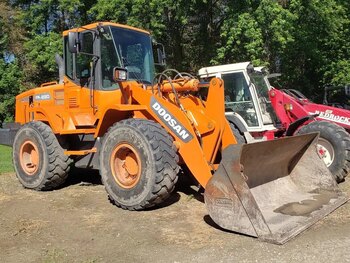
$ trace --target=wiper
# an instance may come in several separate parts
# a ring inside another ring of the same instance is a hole
[[[151,84],[149,85],[153,84],[149,81],[147,80],[141,80],[139,81],[143,84]]]
[[[141,69],[139,67],[131,65],[127,59],[128,58],[122,57],[123,65],[123,67],[127,69],[130,79],[133,79],[140,83],[143,83],[144,79],[143,81],[138,75],[139,74],[141,74],[141,72],[140,73],[133,71],[129,71],[128,67],[132,68],[133,67],[137,68],[141,71]]]

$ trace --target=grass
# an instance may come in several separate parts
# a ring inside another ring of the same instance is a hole
[[[8,172],[12,172],[14,171],[12,163],[12,148],[7,146],[0,145],[0,174]]]

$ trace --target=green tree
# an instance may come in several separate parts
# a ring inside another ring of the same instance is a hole
[[[168,56],[168,62],[170,62],[171,66],[178,68],[184,68],[183,39],[184,29],[187,22],[187,15],[185,12],[187,9],[189,1],[153,0],[98,0],[96,4],[90,9],[90,14],[98,20],[108,20],[141,28],[151,31],[152,35],[157,39],[157,41],[165,44]]]
[[[282,75],[282,83],[285,88],[296,88],[301,90],[308,96],[316,99],[321,97],[323,86],[327,84],[350,84],[350,2],[346,0],[260,0],[229,1],[225,0],[84,0],[2,0],[0,6],[0,72],[2,73],[0,81],[0,121],[11,118],[13,110],[6,109],[13,107],[14,97],[19,91],[56,79],[58,75],[54,55],[62,52],[61,34],[63,30],[84,25],[96,21],[111,21],[138,27],[150,31],[157,41],[165,45],[167,56],[168,66],[183,71],[189,71],[195,74],[200,67],[217,64],[240,62],[249,60],[258,65],[266,65],[273,71],[280,71]]]
[[[301,89],[308,96],[321,102],[323,91],[324,84],[340,84],[345,78],[349,71],[349,55],[350,49],[348,40],[349,20],[345,7],[333,0],[326,1],[312,0],[290,0],[289,9],[295,16],[293,36],[295,40],[289,47],[283,55],[282,62],[282,71],[285,75],[284,80],[286,87],[292,87]]]
[[[170,67],[195,73],[199,67],[207,65],[210,60],[215,54],[215,48],[219,35],[219,29],[224,19],[221,15],[225,1],[217,0],[180,0],[176,1],[168,0],[98,0],[90,11],[90,15],[97,20],[109,20],[145,29],[150,31],[157,41],[165,45],[167,56],[167,61]]]
[[[38,85],[41,83],[50,81],[58,79],[58,70],[55,58],[56,53],[62,55],[62,35],[54,32],[50,32],[46,34],[40,34],[36,35],[31,39],[24,43],[25,60],[27,61],[27,65],[24,69],[26,77],[26,81]]]
[[[4,60],[0,60],[0,77],[1,75],[0,82],[0,123],[5,122],[13,121],[14,113],[15,97],[23,89],[22,82],[23,75],[21,70],[16,60],[10,63],[6,63]]]
[[[5,2],[0,2],[0,29],[1,27],[0,36],[0,58],[3,59],[7,56],[13,54],[17,54],[21,53],[23,41],[25,40],[23,27],[19,16],[20,12],[14,8],[13,8]]]
[[[2,29],[0,32],[0,123],[7,121],[12,121],[14,116],[14,111],[15,97],[23,88],[22,82],[23,80],[23,75],[19,61],[15,58],[15,54],[21,53],[22,49],[22,44],[24,40],[24,33],[18,20],[18,10],[11,7],[4,2],[0,2],[0,26]]]
[[[270,66],[273,70],[277,69],[280,63],[281,55],[294,40],[292,32],[293,30],[293,23],[295,16],[287,9],[275,1],[266,0],[260,1],[246,1],[244,5],[242,2],[234,2],[229,5],[227,11],[226,18],[221,28],[221,41],[217,50],[217,55],[212,61],[213,64],[218,63],[231,63],[245,61],[252,61],[257,65],[265,65]]]

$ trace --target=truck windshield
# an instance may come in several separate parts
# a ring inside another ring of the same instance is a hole
[[[259,126],[258,119],[255,106],[253,102],[253,98],[243,72],[236,72],[232,73],[222,74],[222,79],[224,80],[225,98],[225,107],[227,112],[233,111],[238,114],[242,117],[249,127],[254,127]]]
[[[278,119],[271,104],[271,102],[269,96],[269,85],[268,81],[266,77],[263,73],[254,71],[256,72],[250,73],[249,74],[250,78],[256,88],[257,95],[258,97],[262,115],[263,123],[266,124],[276,124],[278,121]]]
[[[269,87],[266,82],[264,76],[265,75],[259,72],[255,72],[249,74],[252,81],[256,88],[257,93],[259,98],[262,97],[264,97],[267,101],[271,100],[269,98]]]
[[[101,61],[103,84],[103,88],[109,88],[110,83],[113,72],[112,73],[114,67],[122,67],[127,69],[128,73],[128,79],[151,85],[154,75],[154,67],[153,54],[150,36],[148,34],[124,28],[108,26],[110,27],[105,27],[105,31],[102,33],[101,42]]]

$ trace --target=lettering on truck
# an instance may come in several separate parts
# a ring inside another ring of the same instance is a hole
[[[46,100],[50,100],[51,98],[50,94],[48,93],[40,93],[42,94],[37,94],[34,96],[34,100],[37,101]]]
[[[159,103],[157,101],[153,96],[151,99],[151,108],[154,113],[161,119],[163,123],[179,137],[182,141],[186,143],[190,141],[193,137],[187,129],[181,125],[179,121],[170,113]]]
[[[340,123],[348,125],[350,125],[350,118],[348,117],[336,115],[334,115],[332,110],[327,110],[324,112],[316,110],[314,113],[310,112],[308,113],[313,114],[317,114],[319,115],[318,118],[325,119],[325,120],[329,120]]]

